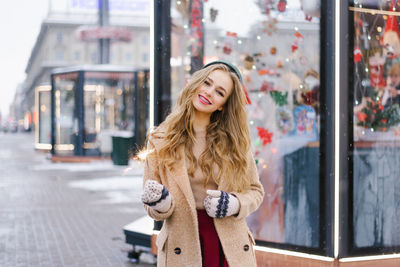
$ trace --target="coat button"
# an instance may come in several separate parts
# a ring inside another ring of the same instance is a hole
[[[245,245],[244,245],[243,249],[244,247],[244,251],[248,251],[249,249],[249,245],[247,244]]]
[[[181,253],[181,249],[178,247],[174,249],[175,254],[179,255]]]

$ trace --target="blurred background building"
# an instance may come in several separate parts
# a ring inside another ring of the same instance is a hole
[[[109,7],[107,24],[100,28],[99,4],[103,1],[53,0],[49,0],[49,8],[47,17],[43,20],[40,31],[26,66],[26,78],[16,91],[13,103],[10,108],[10,120],[18,123],[20,127],[29,130],[33,128],[36,116],[34,107],[35,97],[35,88],[41,85],[50,85],[50,73],[56,68],[81,65],[105,63],[138,69],[149,68],[149,18],[150,0],[107,0]],[[101,38],[109,39],[109,57],[106,62],[101,62],[101,54],[99,42]]]

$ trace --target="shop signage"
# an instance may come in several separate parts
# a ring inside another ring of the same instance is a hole
[[[126,42],[130,42],[132,39],[132,33],[129,29],[120,27],[87,27],[79,29],[78,30],[78,38],[83,41],[95,41],[99,39],[109,39],[122,41]]]

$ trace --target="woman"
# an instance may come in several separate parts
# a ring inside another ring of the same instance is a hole
[[[158,266],[204,266],[208,267],[219,266],[256,266],[255,256],[253,248],[254,241],[244,218],[257,209],[262,201],[264,193],[250,149],[250,140],[245,107],[246,99],[241,83],[241,76],[236,67],[227,62],[214,61],[192,75],[191,79],[182,92],[176,106],[163,123],[149,134],[148,140],[142,199],[149,216],[158,221],[165,220],[157,239],[158,253]]]

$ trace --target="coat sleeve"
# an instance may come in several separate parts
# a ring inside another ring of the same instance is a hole
[[[240,192],[232,192],[238,199],[240,204],[240,208],[239,212],[235,218],[238,219],[242,219],[246,217],[253,212],[259,207],[263,200],[264,194],[264,190],[262,185],[260,181],[256,165],[253,156],[250,150],[248,153],[248,175],[251,177],[250,188],[248,191],[239,193]]]
[[[160,175],[159,171],[159,167],[157,153],[151,140],[149,140],[147,146],[147,154],[145,162],[144,171],[143,182],[143,186],[148,179],[156,181],[161,184],[163,184]],[[170,209],[166,212],[162,213],[157,211],[153,209],[147,205],[144,205],[144,207],[150,217],[157,221],[161,221],[166,219],[171,216],[172,212],[174,211],[175,205],[174,199],[171,194],[171,205]]]

